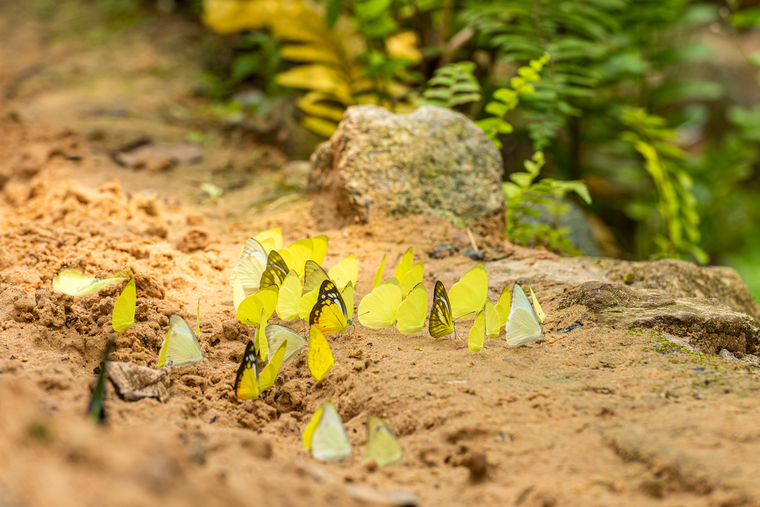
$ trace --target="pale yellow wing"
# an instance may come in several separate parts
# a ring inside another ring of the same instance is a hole
[[[319,264],[312,260],[308,260],[305,264],[304,280],[302,292],[302,296],[307,293],[319,288],[324,280],[330,279],[329,278],[328,274],[323,270]]]
[[[403,334],[409,334],[417,332],[425,327],[425,323],[427,311],[427,303],[428,299],[426,289],[423,283],[418,283],[410,292],[407,297],[400,305],[397,314],[397,321],[396,325],[399,332]]]
[[[289,361],[299,353],[306,343],[305,339],[291,329],[284,326],[276,325],[267,325],[265,333],[268,342],[269,358],[271,362],[274,351],[278,350],[281,345],[287,342],[287,347],[285,355],[283,359],[283,364]]]
[[[291,244],[283,250],[278,251],[289,267],[295,269],[299,275],[299,277],[303,277],[306,261],[312,260],[313,252],[313,242],[311,238],[305,238]]]
[[[301,297],[301,282],[295,270],[290,270],[279,289],[279,294],[277,304],[277,313],[280,319],[287,321],[291,321],[299,319],[298,307]]]
[[[54,278],[52,283],[54,291],[66,294],[72,296],[80,296],[87,295],[100,290],[106,286],[111,284],[120,282],[126,279],[126,276],[116,276],[103,279],[98,279],[72,269],[62,269]]]
[[[271,358],[268,364],[263,368],[259,378],[259,384],[260,392],[263,392],[273,386],[279,373],[285,357],[287,349],[287,342],[283,342]]]
[[[462,277],[451,289],[448,294],[449,299],[451,303],[451,315],[453,319],[475,316],[483,307],[488,291],[488,282],[486,269],[483,265],[479,263],[466,273]]]
[[[393,326],[396,322],[397,313],[402,300],[400,285],[396,278],[392,278],[381,284],[369,294],[364,297],[360,303],[358,309],[358,318],[360,323],[364,326],[373,329],[379,329]]]
[[[345,288],[341,291],[341,295],[346,306],[346,313],[348,317],[347,320],[349,324],[352,323],[354,308],[354,287],[353,282],[349,281]]]
[[[328,343],[322,332],[315,326],[311,326],[309,336],[309,340],[307,358],[308,367],[314,379],[320,382],[334,366],[334,358]]]
[[[122,332],[130,328],[134,324],[136,305],[136,292],[135,279],[130,280],[122,291],[114,306],[112,314],[112,326],[115,331]]]
[[[404,275],[413,267],[413,248],[409,247],[402,257],[394,272],[394,276],[398,281],[402,280]]]
[[[271,317],[277,304],[279,288],[275,285],[264,288],[252,295],[245,297],[238,305],[236,311],[236,319],[249,326],[258,327],[260,323],[262,312],[267,320]]]
[[[424,273],[424,262],[418,262],[404,275],[400,282],[402,294],[402,298],[405,298],[414,287],[422,281]]]
[[[477,316],[468,336],[468,347],[471,353],[479,352],[484,346],[485,330],[485,324],[484,313],[482,310]]]
[[[162,344],[159,354],[158,368],[165,366],[182,367],[200,363],[205,356],[202,352],[198,341],[195,335],[185,320],[176,315],[172,315],[169,320],[169,327],[166,338]]]
[[[532,299],[534,309],[537,317],[540,323],[543,323],[546,317],[546,316],[540,305],[536,296],[532,288],[533,287],[529,287]]]
[[[504,330],[509,317],[510,310],[511,304],[511,299],[509,287],[505,286],[495,306],[497,313],[499,317],[499,330],[500,332]]]
[[[279,227],[276,227],[263,231],[256,235],[253,239],[257,240],[263,247],[265,242],[272,247],[266,250],[267,255],[272,249],[278,250],[282,248],[283,240],[281,229]]]
[[[308,322],[312,310],[318,301],[318,297],[320,286],[318,286],[310,292],[302,296],[299,302],[298,311],[299,317],[300,319]]]
[[[486,333],[489,339],[493,339],[498,337],[501,331],[499,314],[495,308],[493,302],[487,297],[485,304],[484,312],[485,316],[485,323]]]
[[[382,420],[376,417],[370,417],[368,421],[368,440],[365,449],[364,460],[375,460],[379,466],[388,466],[397,463],[402,458],[403,450],[397,439],[393,433]]]
[[[324,260],[328,246],[328,239],[325,235],[322,235],[311,238],[313,247],[311,260],[312,260],[318,264],[321,264]]]
[[[358,262],[356,257],[354,254],[350,254],[328,271],[328,277],[335,282],[337,287],[341,290],[351,281],[355,287],[358,280]]]
[[[372,288],[373,290],[382,282],[382,278],[384,270],[386,255],[384,254],[382,258],[379,266],[376,272],[374,279]]]
[[[342,422],[339,415],[330,401],[328,399],[315,414],[304,433],[304,442],[314,458],[321,461],[339,461],[349,456],[353,450]]]

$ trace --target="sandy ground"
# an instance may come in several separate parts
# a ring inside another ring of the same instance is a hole
[[[356,303],[368,291],[379,260],[386,253],[388,274],[409,245],[426,265],[425,282],[430,293],[437,278],[449,287],[476,262],[461,254],[434,258],[439,243],[468,246],[468,235],[434,219],[420,217],[358,225],[330,214],[323,204],[330,196],[309,196],[304,193],[306,173],[275,150],[238,139],[210,143],[202,164],[178,167],[167,173],[138,172],[114,164],[99,137],[91,138],[89,118],[73,115],[67,124],[60,106],[82,91],[81,83],[23,89],[7,67],[1,81],[18,91],[0,108],[0,163],[5,180],[0,207],[0,506],[94,505],[391,505],[379,492],[410,492],[424,505],[512,505],[529,506],[600,505],[715,506],[760,505],[758,415],[760,382],[754,368],[717,357],[671,348],[656,332],[595,327],[577,307],[559,309],[563,291],[606,269],[603,261],[589,261],[581,266],[546,253],[514,249],[497,237],[475,237],[490,252],[491,298],[516,281],[533,285],[546,310],[545,341],[512,349],[501,339],[488,341],[482,353],[470,354],[464,339],[473,320],[457,321],[458,339],[369,330],[357,325],[351,334],[329,337],[337,365],[323,382],[313,383],[303,354],[283,369],[280,381],[260,400],[240,402],[230,388],[244,348],[253,331],[234,320],[228,274],[245,238],[273,225],[283,228],[286,243],[309,235],[326,234],[330,244],[324,264],[328,268],[348,253],[356,253],[361,267]],[[169,402],[121,400],[110,386],[106,401],[108,424],[98,428],[84,417],[105,341],[116,343],[111,359],[155,367],[170,315],[177,313],[193,323],[197,298],[201,300],[201,344],[207,356],[201,365],[172,371]],[[64,266],[100,275],[130,266],[136,273],[138,286],[137,324],[122,335],[112,331],[109,317],[120,286],[78,299],[53,293],[51,279]],[[315,462],[301,446],[301,432],[316,408],[327,398],[335,403],[355,448],[353,456],[337,465]],[[405,450],[403,462],[383,470],[362,461],[367,418],[380,415],[398,436]],[[198,182],[211,180],[223,186],[242,177],[247,185],[228,191],[218,206],[199,196]],[[171,123],[149,120],[154,137],[164,141],[181,140]],[[19,28],[3,47],[36,47]],[[126,120],[113,121],[114,138],[141,127]],[[54,76],[81,55],[43,66]],[[140,106],[151,112],[172,99],[162,95]],[[77,54],[66,41],[52,45],[63,54]],[[567,334],[557,330],[577,320],[585,325]],[[100,82],[95,68],[92,87]]]

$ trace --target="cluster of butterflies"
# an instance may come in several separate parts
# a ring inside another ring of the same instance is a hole
[[[326,236],[302,239],[283,248],[280,228],[273,228],[247,240],[231,276],[235,314],[240,322],[257,328],[253,339],[247,343],[233,386],[238,399],[254,399],[273,386],[282,366],[308,345],[307,363],[314,380],[321,381],[334,366],[334,358],[325,335],[346,331],[353,322],[355,289],[358,278],[358,261],[351,253],[326,272],[321,266],[326,254],[328,241]],[[512,293],[505,287],[495,305],[488,296],[488,281],[485,267],[478,263],[447,291],[441,281],[436,281],[429,313],[427,288],[423,285],[424,262],[414,263],[411,246],[403,256],[390,279],[383,280],[386,256],[382,258],[374,279],[372,289],[358,304],[358,320],[361,325],[373,329],[395,327],[402,334],[421,332],[427,322],[430,335],[439,338],[455,333],[454,320],[475,317],[468,339],[469,350],[474,353],[483,349],[486,336],[495,339],[505,330],[508,345],[517,346],[539,340],[545,315],[531,287],[532,304],[521,287],[515,283]],[[304,434],[304,444],[317,459],[341,459],[352,452],[339,417],[332,404],[326,402],[315,415]],[[159,353],[158,368],[165,366],[181,367],[199,364],[205,357],[198,342],[200,310],[199,302],[195,334],[183,318],[173,314],[169,320],[169,328]],[[74,296],[89,294],[130,277],[131,273],[121,272],[100,280],[72,270],[62,270],[53,280],[54,290]],[[123,332],[134,324],[136,297],[135,282],[132,278],[115,303],[112,319],[114,331]],[[367,449],[370,454],[400,455],[401,449],[391,431],[379,420],[371,419]],[[309,325],[308,341],[290,327],[268,324],[275,312],[282,321],[305,320]],[[372,457],[379,462],[396,462],[384,455]],[[374,433],[379,443],[373,444]]]

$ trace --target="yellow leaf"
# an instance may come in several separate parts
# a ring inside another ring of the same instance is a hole
[[[324,137],[328,138],[337,130],[338,124],[333,122],[312,116],[307,116],[302,121],[303,126],[315,133]]]
[[[308,115],[320,117],[340,122],[343,118],[344,108],[318,102],[325,100],[329,100],[330,96],[319,92],[311,92],[297,101],[297,106]]]
[[[317,43],[313,44],[296,44],[283,46],[280,52],[281,56],[288,60],[300,62],[322,62],[340,65],[341,61],[332,49]]]
[[[390,36],[387,41],[387,47],[390,58],[406,58],[417,62],[422,59],[422,55],[417,46],[417,34],[411,31],[407,31]]]

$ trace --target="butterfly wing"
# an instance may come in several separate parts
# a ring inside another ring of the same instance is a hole
[[[267,266],[267,260],[268,256],[267,252],[261,244],[255,239],[252,238],[247,240],[243,249],[240,259],[233,268],[231,276],[231,281],[234,285],[235,276],[239,280],[246,295],[255,293],[259,288],[261,277]]]
[[[267,321],[272,315],[277,304],[279,289],[275,285],[263,288],[254,294],[246,297],[238,304],[236,311],[236,319],[246,325],[256,327],[261,324],[262,311]]]
[[[271,248],[267,249],[267,253],[273,249],[278,250],[282,248],[283,241],[281,229],[279,227],[276,227],[263,231],[258,234],[253,238],[261,244],[263,245],[265,242],[269,245],[271,245]]]
[[[538,340],[541,335],[542,329],[535,313],[527,297],[521,287],[515,283],[512,296],[512,303],[508,322],[506,328],[506,340],[509,345],[513,346],[517,346],[529,343]]]
[[[184,319],[176,315],[172,315],[169,320],[169,327],[166,338],[162,344],[159,355],[158,369],[164,366],[182,367],[200,363],[205,356],[202,352],[197,339],[195,335]]]
[[[302,292],[302,296],[309,292],[313,291],[315,289],[319,288],[324,281],[329,279],[328,274],[323,270],[319,264],[312,260],[308,260],[305,264],[304,281]]]
[[[264,392],[273,386],[279,373],[285,357],[287,349],[287,341],[282,343],[272,357],[267,365],[263,368],[259,378],[259,387],[261,392]]]
[[[409,293],[415,286],[421,282],[424,274],[424,262],[417,262],[404,276],[400,281],[401,289],[403,298],[406,298]]]
[[[398,281],[403,280],[404,275],[413,267],[413,248],[409,247],[402,257],[394,272],[394,276]]]
[[[122,291],[114,306],[112,317],[112,326],[115,331],[122,332],[130,328],[134,324],[136,305],[136,292],[135,279],[130,280]]]
[[[311,238],[305,238],[291,244],[283,250],[279,252],[287,262],[289,266],[296,270],[300,278],[304,273],[305,265],[306,261],[311,260],[313,256],[314,245]]]
[[[403,334],[409,334],[417,332],[424,328],[427,308],[427,292],[424,284],[418,283],[409,293],[398,309],[396,326],[399,332]]]
[[[479,263],[467,272],[452,288],[449,293],[449,297],[451,304],[451,314],[453,319],[476,315],[483,307],[488,291],[488,284],[487,273],[485,267]]]
[[[354,286],[353,282],[349,281],[345,288],[341,291],[341,295],[345,304],[347,318],[348,324],[352,323],[353,318],[354,306]]]
[[[537,317],[540,323],[543,323],[546,317],[546,316],[540,305],[536,296],[532,288],[533,287],[529,287],[533,304],[534,309]]]
[[[493,303],[488,297],[485,302],[484,314],[485,316],[485,325],[486,333],[489,339],[493,339],[498,337],[501,331],[499,314],[495,308]]]
[[[384,254],[381,260],[381,262],[376,272],[374,279],[372,288],[373,290],[382,282],[382,278],[384,270],[386,255]]]
[[[267,325],[265,332],[268,343],[268,347],[269,353],[268,360],[271,361],[275,351],[277,351],[283,343],[287,343],[286,351],[283,360],[283,364],[288,362],[299,353],[301,349],[305,346],[306,342],[303,337],[291,329],[283,326],[275,325]]]
[[[323,406],[320,418],[312,434],[310,446],[312,457],[321,461],[339,461],[349,456],[353,450],[340,417],[331,402],[327,401]]]
[[[356,257],[354,254],[350,254],[329,270],[328,275],[330,279],[334,280],[338,288],[342,289],[351,281],[355,286],[358,280],[358,262]]]
[[[301,282],[295,270],[290,270],[288,274],[283,281],[280,287],[277,304],[277,313],[280,318],[285,321],[293,321],[299,319],[298,307],[301,297]]]
[[[499,332],[504,330],[509,317],[511,303],[511,299],[510,292],[508,286],[505,286],[495,306],[499,319]]]
[[[401,290],[400,285],[397,279],[392,278],[382,283],[369,294],[364,297],[360,303],[358,309],[358,317],[361,324],[366,327],[373,329],[380,329],[392,326],[396,323],[397,312],[401,303]]]
[[[264,288],[275,285],[278,287],[282,284],[289,271],[288,265],[280,254],[275,250],[271,250],[267,260],[267,266],[261,276],[260,287]]]
[[[317,263],[319,266],[324,260],[328,246],[328,239],[325,235],[321,235],[312,238],[312,247],[313,245],[311,260]]]
[[[95,278],[72,269],[62,269],[54,278],[52,283],[54,291],[73,296],[81,296],[90,294],[99,291],[105,286],[123,281],[126,277],[122,276],[118,276],[102,279]]]
[[[318,328],[322,333],[329,334],[342,332],[348,328],[346,305],[337,289],[335,283],[330,280],[326,280],[322,284],[320,288],[317,301],[312,310],[309,316],[309,324]]]
[[[310,292],[302,296],[299,302],[298,311],[300,319],[308,322],[311,313],[317,302],[319,293],[320,287],[318,286]]]
[[[258,328],[255,332],[254,342],[256,351],[257,351],[262,361],[264,361],[268,358],[269,354],[268,341],[266,336],[267,320],[262,310],[262,314],[260,320],[260,324]]]
[[[445,288],[441,282],[437,281],[435,286],[433,303],[431,307],[429,318],[429,332],[431,336],[438,338],[449,335],[454,331],[451,313],[451,305],[446,292]]]
[[[233,385],[237,397],[244,400],[253,399],[259,396],[261,391],[259,386],[256,362],[256,355],[253,341],[249,341],[247,345]]]
[[[315,326],[311,326],[309,336],[309,340],[307,358],[308,367],[314,379],[320,382],[334,366],[334,357],[327,341],[322,332]]]
[[[468,336],[468,347],[471,353],[479,352],[483,348],[485,335],[485,322],[484,311],[481,311],[477,316]]]
[[[365,449],[364,460],[375,460],[379,466],[388,466],[394,464],[400,460],[403,454],[403,449],[394,434],[385,424],[382,420],[376,417],[370,417],[368,421],[368,440]]]

